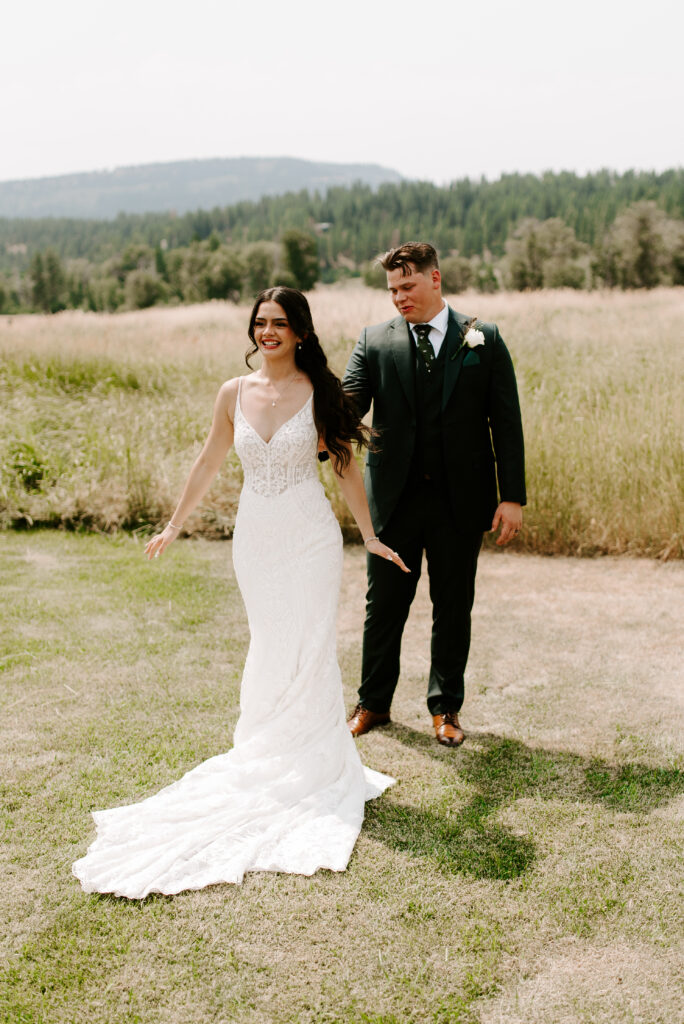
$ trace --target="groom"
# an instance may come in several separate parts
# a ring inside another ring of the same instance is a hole
[[[437,253],[430,244],[409,242],[384,254],[378,261],[386,272],[389,294],[400,315],[385,323],[364,329],[350,358],[342,384],[355,397],[361,416],[373,405],[373,425],[377,433],[376,450],[368,453],[365,482],[374,528],[382,541],[399,552],[412,573],[398,573],[391,563],[372,556],[367,559],[368,585],[359,701],[347,725],[355,737],[389,721],[390,706],[399,675],[402,633],[416,589],[425,550],[433,612],[431,660],[427,699],[438,743],[455,747],[465,739],[458,718],[464,695],[464,674],[470,643],[470,620],[478,555],[484,531],[502,528],[496,544],[505,545],[520,532],[525,494],[523,437],[515,375],[509,354],[495,324],[480,324],[450,308],[443,299]]]

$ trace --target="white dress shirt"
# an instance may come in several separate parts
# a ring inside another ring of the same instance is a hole
[[[442,307],[438,313],[428,322],[431,328],[428,338],[434,351],[436,357],[439,353],[440,349],[447,332],[449,310],[445,301]],[[411,332],[415,342],[418,340],[414,329],[416,325],[410,324]]]

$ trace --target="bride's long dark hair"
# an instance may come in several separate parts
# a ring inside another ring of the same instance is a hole
[[[253,346],[246,354],[245,359],[251,369],[250,358],[259,350],[254,335],[254,326],[261,304],[270,300],[281,306],[287,316],[288,324],[300,341],[295,350],[295,363],[309,378],[313,386],[314,417],[319,433],[323,438],[337,473],[347,469],[351,458],[349,444],[353,442],[363,447],[370,447],[371,430],[361,422],[352,398],[344,392],[341,382],[328,366],[327,359],[315,331],[308,301],[300,291],[287,286],[275,286],[262,291],[257,295],[250,317],[248,334]]]

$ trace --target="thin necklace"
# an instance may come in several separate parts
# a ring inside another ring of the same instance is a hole
[[[275,407],[277,403],[283,396],[288,389],[297,378],[298,380],[298,371],[297,369],[280,393],[277,393],[277,398],[271,401],[272,407]],[[268,381],[273,388],[275,389],[275,385],[270,381]]]

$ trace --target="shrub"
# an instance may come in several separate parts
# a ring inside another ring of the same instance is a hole
[[[245,271],[245,265],[239,253],[236,250],[221,246],[212,251],[205,270],[206,294],[209,299],[229,299],[236,302],[240,299]]]
[[[362,277],[365,284],[370,287],[385,290],[387,287],[387,278],[385,270],[375,261],[366,262],[362,267]]]
[[[29,492],[35,492],[41,490],[41,484],[47,473],[47,465],[43,458],[32,444],[25,442],[19,442],[12,447],[9,454],[9,465],[12,471],[25,490]]]
[[[606,236],[600,251],[593,264],[595,274],[611,287],[619,286],[624,289],[643,288],[653,288],[670,277],[670,271],[674,270],[674,276],[679,276],[684,258],[684,242],[680,241],[680,223],[669,221],[664,212],[651,201],[642,201],[634,204],[618,216]]]
[[[457,253],[446,257],[440,261],[440,265],[443,287],[445,292],[452,294],[463,292],[471,285],[473,277],[473,270],[470,261]]]
[[[276,263],[277,247],[274,243],[264,242],[255,242],[247,247],[244,253],[245,273],[245,290],[251,297],[268,287],[273,278]]]
[[[553,287],[582,287],[586,280],[586,267],[579,261],[587,251],[587,246],[577,240],[574,231],[559,218],[552,218],[542,221],[532,218],[526,218],[519,223],[513,235],[506,243],[506,257],[503,264],[504,278],[507,286],[517,290],[534,290]]]
[[[165,294],[164,282],[155,271],[140,269],[132,271],[127,275],[125,285],[125,295],[126,305],[132,309],[141,309],[148,308],[156,304]]]

